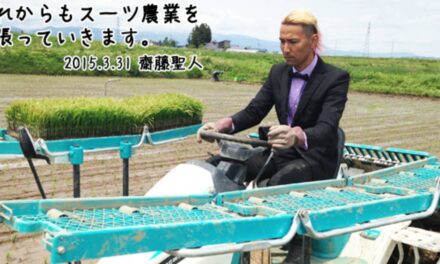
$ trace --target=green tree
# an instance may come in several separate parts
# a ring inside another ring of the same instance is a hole
[[[210,42],[212,38],[211,30],[209,26],[205,23],[202,23],[200,26],[196,25],[192,30],[188,38],[188,45],[194,47],[198,48]]]
[[[174,39],[166,37],[165,37],[163,41],[159,41],[159,44],[163,46],[176,47],[177,43]]]

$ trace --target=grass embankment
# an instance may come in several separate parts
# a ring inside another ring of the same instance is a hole
[[[11,103],[5,111],[9,129],[14,131],[20,126],[26,126],[35,138],[53,139],[117,135],[134,134],[140,133],[144,125],[148,125],[151,131],[155,131],[201,123],[203,107],[201,101],[179,94],[161,94],[157,95],[130,97],[122,99],[104,98],[61,98],[18,100]]]
[[[34,37],[32,43],[29,47],[24,47],[22,43],[16,40],[14,47],[0,48],[0,73],[7,73],[65,75],[144,77],[186,78],[210,78],[212,71],[217,70],[223,71],[222,80],[255,83],[262,83],[267,77],[268,72],[272,64],[283,62],[281,54],[257,54],[233,53],[218,51],[212,51],[204,49],[195,49],[160,47],[154,47],[143,48],[138,45],[131,49],[122,44],[105,48],[98,42],[92,43],[92,48],[88,49],[82,47],[79,41],[58,46],[53,38],[54,47],[48,49],[42,46],[39,38]],[[440,60],[410,59],[363,58],[345,57],[324,57],[326,61],[347,70],[351,75],[351,89],[356,91],[436,97],[440,97]],[[138,58],[144,54],[155,55],[163,54],[184,56],[188,57],[186,66],[193,55],[198,55],[198,61],[205,67],[201,72],[196,68],[191,71],[179,72],[141,72],[138,68]],[[102,57],[107,55],[114,59],[118,56],[130,56],[132,60],[131,70],[127,71],[64,71],[63,57],[67,55],[85,56],[94,55],[100,59],[97,63],[102,64]]]

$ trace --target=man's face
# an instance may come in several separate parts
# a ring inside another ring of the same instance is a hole
[[[280,34],[280,47],[287,64],[294,67],[299,71],[301,71],[310,64],[313,59],[314,55],[314,51],[317,47],[318,41],[318,34],[313,34],[312,36],[308,36],[305,34],[303,26],[299,25],[281,25]]]

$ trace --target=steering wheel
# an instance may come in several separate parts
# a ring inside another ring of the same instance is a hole
[[[200,131],[200,135],[202,139],[211,140],[222,140],[234,142],[256,146],[266,147],[267,148],[271,148],[271,145],[266,141],[255,139],[243,137],[235,136],[232,135],[215,132],[209,131],[202,131],[204,130]]]

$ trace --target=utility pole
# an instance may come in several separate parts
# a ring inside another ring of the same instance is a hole
[[[371,22],[369,22],[368,25],[367,32],[364,44],[364,49],[363,53],[364,57],[369,57],[370,41],[370,36]]]
[[[121,41],[120,36],[121,38],[120,33],[120,19],[118,15],[117,19],[116,32],[116,42],[119,43],[121,42],[120,39]]]

